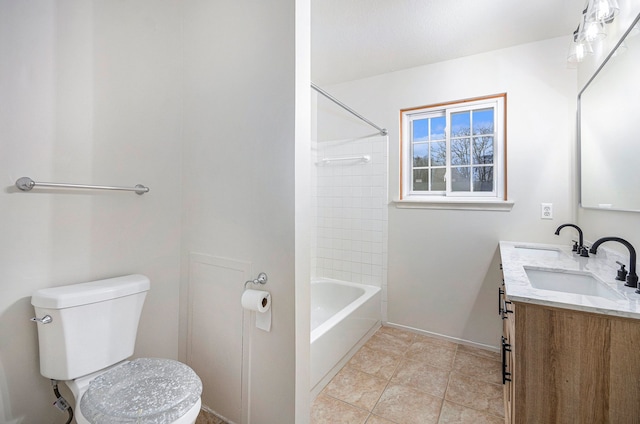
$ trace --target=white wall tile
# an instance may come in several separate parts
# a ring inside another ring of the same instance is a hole
[[[318,258],[332,258],[338,260],[321,262],[317,261],[314,271],[318,277],[345,278],[353,282],[381,285],[383,281],[379,278],[372,280],[372,254],[375,254],[376,265],[380,268],[376,273],[384,273],[382,255],[387,251],[380,246],[386,233],[387,207],[387,192],[386,188],[387,174],[387,137],[376,136],[363,139],[341,140],[316,143],[317,158],[348,156],[371,155],[371,161],[367,163],[335,162],[329,165],[316,166],[313,175],[316,186],[312,191],[316,197],[313,203],[317,219],[315,231],[318,249],[312,249]]]

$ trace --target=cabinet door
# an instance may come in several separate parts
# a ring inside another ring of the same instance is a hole
[[[610,371],[611,331],[610,319],[606,316],[530,304],[516,303],[517,315],[516,328],[511,338],[515,340],[514,350],[517,358],[514,364],[516,412],[513,416],[518,423],[614,423],[608,419],[610,389],[619,381],[612,380]]]

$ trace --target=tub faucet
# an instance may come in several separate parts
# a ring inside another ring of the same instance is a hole
[[[580,227],[574,224],[563,224],[558,227],[555,232],[555,235],[559,235],[562,228],[569,226],[574,228],[578,231],[579,239],[578,243],[573,246],[572,250],[584,257],[588,257],[588,250],[584,247],[583,242],[584,242],[583,237],[583,233]]]
[[[590,250],[591,253],[596,254],[597,252],[597,248],[603,243],[609,241],[615,241],[620,243],[627,247],[629,251],[630,255],[629,273],[628,274],[625,285],[629,287],[638,288],[638,276],[636,273],[636,252],[633,246],[627,241],[621,238],[617,237],[604,237],[597,240],[592,246]],[[635,292],[640,294],[640,288]]]

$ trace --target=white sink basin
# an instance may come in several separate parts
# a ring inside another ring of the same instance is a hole
[[[613,300],[618,300],[625,299],[625,297],[597,279],[590,273],[572,272],[566,272],[549,269],[535,268],[525,267],[525,271],[533,288],[574,294],[598,297]]]
[[[561,249],[550,247],[542,247],[523,245],[515,245],[514,248],[521,251],[521,253],[528,255],[539,257],[552,258],[559,258],[562,254]]]

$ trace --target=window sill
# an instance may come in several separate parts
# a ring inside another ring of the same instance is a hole
[[[510,200],[480,199],[458,199],[446,198],[431,198],[429,199],[412,199],[394,200],[393,202],[397,208],[404,209],[429,209],[452,210],[470,210],[493,211],[503,211],[510,212],[515,202]]]

